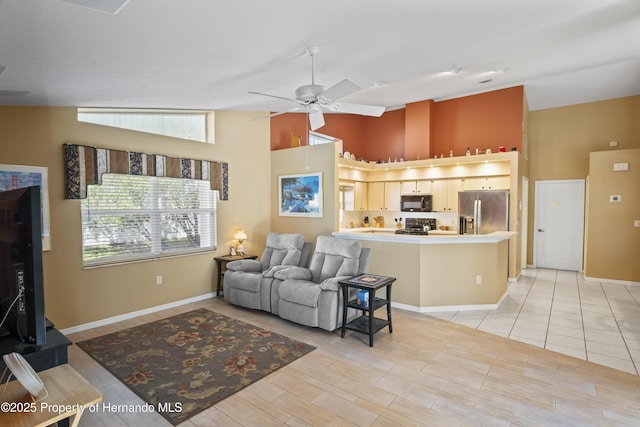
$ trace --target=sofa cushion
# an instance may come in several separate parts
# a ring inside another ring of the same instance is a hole
[[[280,299],[286,301],[297,304],[312,307],[317,307],[319,296],[322,290],[320,285],[308,281],[291,279],[281,283],[279,290]]]
[[[300,234],[283,234],[270,232],[267,236],[266,247],[262,254],[261,259],[262,269],[265,270],[277,265],[298,265],[300,261],[304,244],[304,237]]]
[[[359,242],[352,240],[338,239],[327,236],[318,236],[315,251],[310,263],[309,269],[312,274],[312,282],[319,283],[328,278],[340,276],[355,276],[358,272],[362,247]]]

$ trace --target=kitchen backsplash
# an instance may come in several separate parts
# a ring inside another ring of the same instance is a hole
[[[382,216],[384,219],[384,227],[388,228],[392,228],[396,226],[396,220],[401,218],[404,227],[406,218],[436,218],[438,227],[443,226],[447,226],[452,230],[457,230],[458,224],[458,217],[457,212],[439,212],[419,213],[387,211],[383,212],[376,210],[371,211],[345,211],[341,212],[340,228],[351,228],[362,227],[365,216],[369,217],[370,226],[375,226],[374,217],[378,217]]]

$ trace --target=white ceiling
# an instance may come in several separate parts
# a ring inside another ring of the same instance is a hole
[[[321,48],[316,58],[316,83],[330,86],[347,77],[364,88],[343,101],[386,106],[389,110],[407,103],[428,99],[440,100],[524,84],[531,111],[541,109],[640,94],[640,0],[271,0],[131,0],[116,14],[109,14],[55,0],[0,0],[0,105],[19,105],[282,111],[296,106],[286,101],[249,94],[250,90],[291,98],[296,87],[310,83],[310,59],[303,53],[306,46],[317,45]],[[444,73],[454,66],[462,69],[459,74]]]

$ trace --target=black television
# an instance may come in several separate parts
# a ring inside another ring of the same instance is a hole
[[[28,187],[0,192],[0,321],[5,320],[0,331],[0,336],[10,334],[16,339],[26,344],[38,346],[46,344],[46,320],[44,306],[44,281],[43,276],[41,199],[39,186]]]

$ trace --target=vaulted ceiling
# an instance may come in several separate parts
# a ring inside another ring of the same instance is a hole
[[[57,0],[0,0],[0,105],[16,105],[283,111],[296,105],[288,101],[247,93],[252,90],[292,99],[296,88],[311,82],[311,62],[304,52],[307,46],[319,46],[315,72],[315,82],[329,86],[347,78],[364,88],[342,101],[385,106],[390,110],[408,103],[428,99],[441,100],[523,84],[531,110],[540,109],[640,94],[640,1],[636,0],[326,0],[313,2],[301,0],[129,0],[115,15]],[[93,0],[73,0],[80,3]]]

